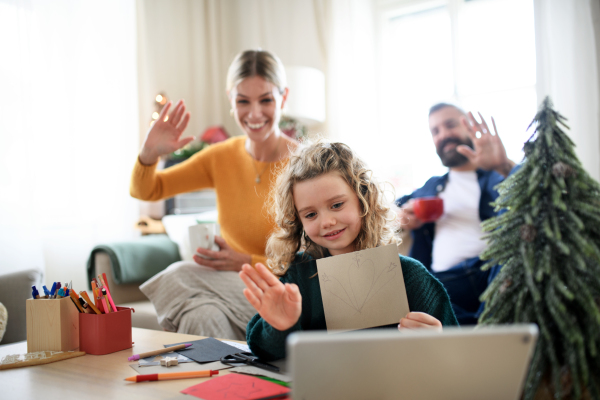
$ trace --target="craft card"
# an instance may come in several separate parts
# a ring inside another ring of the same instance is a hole
[[[403,276],[397,248],[395,244],[364,250],[317,260],[318,275],[328,331],[355,330],[399,323],[400,319],[409,312],[409,308]]]
[[[289,388],[258,378],[241,374],[232,373],[218,377],[214,377],[207,381],[190,387],[181,391],[182,393],[206,400],[243,400],[267,398],[271,396],[282,395],[277,399],[284,399],[283,395],[290,392]]]
[[[202,340],[184,342],[172,344],[164,345],[166,347],[174,346],[179,344],[192,343],[193,345],[188,348],[175,351],[197,362],[201,363],[219,361],[222,357],[241,352],[238,348],[232,346],[224,343],[214,338],[200,339]]]

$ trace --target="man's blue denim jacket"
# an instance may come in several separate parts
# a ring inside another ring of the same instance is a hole
[[[476,172],[481,190],[481,194],[479,206],[479,214],[481,222],[497,215],[491,204],[498,196],[498,192],[493,188],[504,180],[503,176],[494,171],[486,171],[479,169]],[[431,269],[433,243],[435,228],[435,223],[426,223],[420,228],[412,231],[413,243],[409,256],[418,260],[428,269]],[[396,200],[396,205],[400,207],[410,199],[423,197],[436,196],[445,189],[446,184],[448,180],[448,172],[444,175],[430,178],[424,186],[414,191],[412,194],[404,196]],[[464,261],[463,266],[467,267],[472,267],[481,262],[478,256]]]

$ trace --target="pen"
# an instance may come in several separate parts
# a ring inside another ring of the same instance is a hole
[[[39,293],[35,285],[33,286],[32,287],[32,296],[34,299],[38,299],[40,298]]]
[[[57,282],[56,290],[54,298],[57,298],[58,292],[60,288],[61,290],[62,284],[61,286],[61,282]]]
[[[130,361],[136,361],[140,359],[140,358],[144,358],[157,355],[162,354],[169,352],[186,348],[192,346],[192,345],[193,344],[190,343],[186,344],[182,344],[161,349],[144,353],[139,354],[130,356],[128,359]]]
[[[202,371],[193,371],[179,372],[169,373],[155,374],[139,375],[131,377],[124,379],[127,381],[135,382],[152,381],[164,380],[181,379],[192,378],[209,377],[220,374],[218,370],[204,370]]]
[[[50,294],[50,298],[54,298],[55,297],[56,283],[57,282],[54,282],[51,289]]]
[[[63,288],[60,288],[57,293],[57,297],[60,298],[64,297],[64,292]]]
[[[49,298],[50,296],[50,291],[47,289],[46,285],[43,285],[44,294],[45,294],[44,298]]]

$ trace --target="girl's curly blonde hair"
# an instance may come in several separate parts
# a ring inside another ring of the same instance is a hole
[[[285,274],[297,252],[302,250],[317,259],[330,255],[327,249],[311,241],[304,231],[293,200],[293,189],[295,184],[332,172],[338,172],[357,195],[362,209],[362,228],[356,239],[355,246],[356,251],[399,242],[394,224],[395,214],[385,204],[382,187],[373,178],[372,173],[348,146],[342,143],[327,142],[323,138],[311,143],[305,143],[299,146],[291,156],[287,165],[282,169],[271,192],[271,212],[278,228],[271,234],[267,242],[266,253],[270,269],[277,275],[281,276]]]

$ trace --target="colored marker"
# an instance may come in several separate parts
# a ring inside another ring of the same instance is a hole
[[[60,298],[65,297],[64,290],[63,288],[60,288],[57,293],[57,297]]]
[[[112,299],[110,292],[107,285],[103,289],[106,293],[103,292],[107,297],[109,301],[113,311],[116,312],[117,310],[117,309]]]
[[[32,295],[33,299],[38,299],[40,298],[39,293],[35,285],[33,286],[32,287]]]
[[[102,296],[100,297],[101,303],[105,311],[105,313],[110,313],[111,311],[107,304],[106,299]]]
[[[140,359],[140,358],[144,358],[161,354],[186,348],[192,346],[192,345],[193,344],[190,343],[186,344],[182,344],[161,349],[144,353],[139,354],[130,356],[128,359],[130,361],[136,361]]]
[[[201,371],[192,371],[180,372],[168,373],[156,374],[138,375],[124,379],[127,381],[135,382],[152,381],[166,380],[181,379],[194,378],[209,377],[220,374],[218,370],[205,370]]]
[[[51,289],[50,294],[50,298],[55,298],[56,284],[56,282],[54,282]]]

